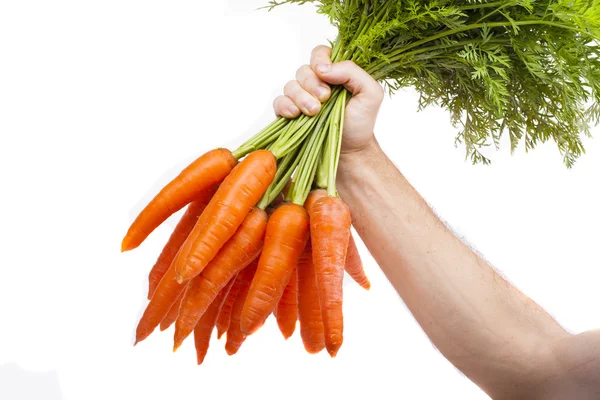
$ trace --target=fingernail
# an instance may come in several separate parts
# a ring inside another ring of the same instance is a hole
[[[318,87],[316,91],[317,92],[317,96],[320,100],[324,100],[328,93],[328,89],[324,87]]]
[[[307,111],[311,114],[317,112],[319,108],[319,104],[315,102],[311,101],[307,102],[306,107]]]
[[[330,71],[331,69],[331,65],[329,64],[320,64],[317,66],[317,70],[321,73],[326,73]]]
[[[288,111],[290,114],[291,115],[296,115],[301,112],[300,111],[298,107],[295,105],[293,104],[288,107]]]

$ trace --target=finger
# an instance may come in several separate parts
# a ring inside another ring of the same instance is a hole
[[[313,70],[316,71],[316,66],[322,64],[328,64],[328,65],[332,63],[331,56],[331,48],[327,46],[321,45],[314,48],[311,54],[311,58],[310,65]]]
[[[279,96],[274,100],[273,107],[276,115],[281,116],[287,118],[295,118],[301,114],[301,110],[297,107],[289,97],[285,96]]]
[[[364,105],[375,109],[379,108],[383,99],[384,93],[382,86],[364,70],[351,61],[344,61],[333,64],[318,64],[315,69],[317,76],[324,81],[330,84],[337,85],[343,85],[353,94],[353,98],[359,99]]]
[[[317,99],[321,102],[325,102],[330,96],[330,87],[326,83],[319,79],[315,73],[309,65],[304,65],[297,71],[296,75],[296,79],[302,88],[308,92]]]
[[[284,95],[290,98],[293,103],[306,115],[313,116],[317,114],[320,110],[321,104],[318,100],[308,92],[302,88],[296,80],[288,82],[284,88]]]

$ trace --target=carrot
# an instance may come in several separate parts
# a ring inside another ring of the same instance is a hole
[[[187,281],[199,275],[209,262],[214,258],[221,248],[232,237],[247,215],[261,198],[275,177],[276,167],[276,160],[272,153],[266,150],[259,150],[250,154],[236,166],[220,186],[202,215],[191,234],[182,247],[182,251],[175,259],[178,282]]]
[[[292,336],[295,330],[298,318],[297,297],[297,275],[295,269],[290,280],[281,297],[275,311],[275,316],[280,330],[286,340]]]
[[[237,273],[256,259],[262,250],[267,224],[267,214],[262,210],[254,208],[246,217],[240,227],[234,235],[219,252],[200,275],[191,280],[184,296],[176,324],[174,340],[174,349],[178,348],[186,337],[190,335],[200,319],[219,292]]]
[[[237,163],[231,152],[226,149],[220,148],[211,151],[201,156],[184,169],[158,193],[140,213],[130,227],[122,242],[121,251],[128,251],[136,248],[160,225],[173,214],[191,202],[202,197],[205,190],[209,190],[224,179],[232,170]]]
[[[232,309],[230,326],[227,335],[227,339],[225,347],[227,354],[231,356],[237,353],[247,336],[242,332],[240,324],[244,304],[247,297],[250,286],[257,269],[258,263],[258,259],[257,259],[240,273],[240,290],[237,296]]]
[[[204,191],[200,197],[189,205],[185,213],[181,218],[174,230],[152,269],[149,275],[149,282],[148,299],[151,299],[158,284],[168,269],[180,248],[191,232],[197,221],[217,189],[216,186],[208,190]]]
[[[354,280],[362,287],[368,290],[370,289],[370,282],[364,271],[362,261],[353,237],[354,236],[350,235],[347,253],[347,258],[345,264],[345,270],[353,280]],[[327,198],[327,191],[322,189],[316,189],[311,191],[305,203],[305,207],[309,214],[310,215],[314,206],[315,202],[326,196]]]
[[[209,348],[211,336],[214,329],[217,318],[225,300],[233,285],[235,280],[235,276],[229,282],[219,293],[215,299],[211,304],[194,329],[194,340],[197,358],[197,364],[200,365],[202,364]]]
[[[234,283],[225,300],[216,322],[217,334],[217,338],[220,339],[224,333],[228,331],[230,324],[231,313],[233,305],[238,294],[240,289],[240,278],[239,272],[234,278],[233,276]]]
[[[309,236],[309,217],[303,207],[293,203],[287,203],[278,207],[270,217],[265,236],[264,248],[261,254],[256,274],[252,282],[243,310],[241,324],[242,332],[247,335],[254,333],[266,320],[275,308],[290,280],[295,267],[303,251]]]
[[[367,290],[369,290],[371,286],[370,282],[364,271],[362,261],[352,234],[350,234],[345,265],[345,269],[348,274],[362,287]]]
[[[327,191],[323,189],[315,189],[310,192],[304,204],[304,206],[309,215],[311,214],[315,203],[319,200],[324,197],[327,197]]]
[[[155,292],[145,310],[138,324],[136,331],[136,340],[134,345],[145,339],[149,336],[165,317],[179,296],[186,288],[186,284],[179,284],[175,279],[175,269],[173,263],[167,271],[161,280]]]
[[[167,330],[176,320],[177,318],[180,306],[184,291],[182,291],[175,302],[171,307],[167,314],[160,323],[160,330],[163,331]]]
[[[320,305],[319,302],[318,291],[313,263],[311,242],[309,241],[297,265],[298,313],[301,337],[305,348],[308,353],[313,354],[321,352],[325,347],[324,331]]]
[[[343,342],[343,319],[342,306],[344,269],[349,241],[351,225],[351,217],[349,208],[341,199],[334,197],[323,197],[315,202],[311,209],[310,222],[311,241],[313,250],[313,261],[315,270],[324,327],[326,348],[331,357],[335,357]]]

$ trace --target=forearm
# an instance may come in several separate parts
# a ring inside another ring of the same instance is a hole
[[[537,353],[546,351],[548,343],[559,339],[567,334],[546,312],[504,280],[485,262],[455,236],[437,217],[378,146],[376,142],[361,152],[341,156],[337,189],[350,207],[355,227],[371,253],[433,343],[454,365],[482,387],[493,386],[505,379],[514,379],[515,370],[526,374],[528,368],[538,368],[532,365],[539,358]]]

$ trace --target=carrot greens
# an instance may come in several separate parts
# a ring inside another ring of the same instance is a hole
[[[489,159],[480,152],[483,147],[492,145],[499,149],[501,136],[508,134],[512,152],[523,144],[527,151],[546,141],[555,142],[566,166],[570,168],[585,151],[581,139],[590,135],[590,126],[598,123],[600,115],[600,65],[598,41],[600,34],[600,0],[515,0],[497,1],[439,0],[314,0],[271,1],[267,8],[271,10],[283,4],[313,4],[338,30],[338,36],[333,44],[334,61],[352,60],[385,85],[391,94],[400,88],[414,87],[420,95],[419,109],[432,105],[440,106],[450,111],[451,123],[460,130],[455,140],[465,147],[467,155],[473,163],[490,163]]]

